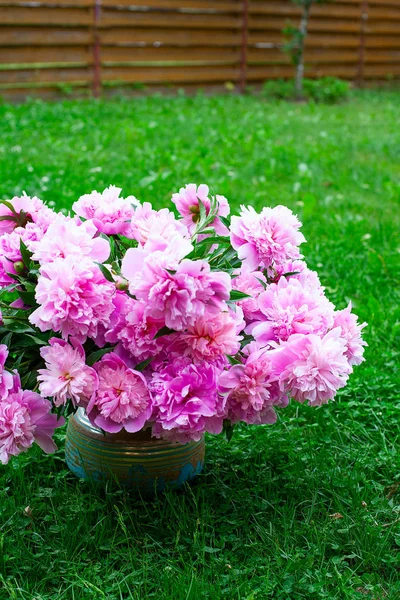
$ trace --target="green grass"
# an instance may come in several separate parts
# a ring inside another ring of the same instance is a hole
[[[58,453],[48,458],[37,452],[19,457],[1,470],[0,501],[0,599],[46,600],[50,599],[265,600],[363,599],[390,600],[400,599],[400,524],[399,393],[400,303],[399,278],[400,118],[398,93],[356,93],[349,103],[333,107],[274,103],[251,97],[148,98],[105,102],[67,101],[58,104],[30,103],[18,106],[0,105],[0,196],[8,198],[23,191],[68,208],[79,195],[113,183],[158,207],[168,204],[172,192],[187,182],[208,182],[213,191],[227,196],[236,210],[240,204],[267,205],[286,204],[301,216],[308,241],[303,250],[311,267],[318,270],[330,298],[342,309],[350,299],[361,319],[368,322],[366,361],[355,373],[336,403],[316,409],[294,405],[281,412],[278,425],[237,430],[230,444],[221,438],[207,438],[207,467],[197,483],[178,493],[168,493],[150,501],[117,492],[95,489],[75,479],[65,467],[62,445]]]

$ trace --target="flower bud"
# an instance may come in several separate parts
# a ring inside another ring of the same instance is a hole
[[[26,271],[26,267],[24,263],[21,261],[17,261],[15,262],[14,263],[14,267],[15,271],[17,274],[21,274],[25,272]]]
[[[121,276],[117,276],[115,280],[115,285],[117,290],[121,291],[125,291],[128,290],[129,286],[129,284],[128,280],[127,280]]]

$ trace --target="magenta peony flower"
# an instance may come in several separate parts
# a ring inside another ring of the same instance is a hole
[[[305,261],[300,259],[298,260],[288,260],[274,266],[274,270],[270,274],[273,283],[277,283],[281,277],[286,275],[288,279],[289,278],[302,279],[304,273],[307,278],[313,279],[315,285],[321,285],[317,274],[309,269]]]
[[[242,308],[246,322],[249,323],[257,320],[261,320],[263,316],[259,308],[259,304],[258,300],[261,293],[265,290],[266,284],[266,277],[259,271],[251,271],[244,266],[243,267],[238,275],[232,279],[232,285],[233,289],[238,290],[251,296],[235,303]]]
[[[115,288],[114,284],[105,280],[98,266],[93,263],[89,258],[82,257],[78,260],[76,256],[69,256],[65,259],[59,258],[41,267],[36,292],[36,301],[40,306],[29,316],[30,322],[43,331],[51,330],[61,333],[64,340],[73,335],[82,344],[88,337],[96,338],[99,328],[108,326],[111,314],[114,308],[112,300],[115,293]]]
[[[78,201],[73,204],[72,209],[80,217],[91,220],[99,232],[109,235],[119,234],[126,235],[129,233],[131,219],[139,202],[133,195],[125,199],[120,197],[121,189],[112,185],[100,193],[94,190],[92,193],[81,196]]]
[[[34,251],[37,242],[41,240],[43,236],[43,232],[38,225],[28,222],[25,227],[17,227],[10,233],[5,233],[0,236],[0,287],[4,287],[16,281],[8,274],[15,274],[14,262],[22,261],[22,257],[20,249],[21,239],[30,251]]]
[[[275,375],[280,384],[281,390],[286,392],[299,402],[308,401],[310,406],[318,406],[334,398],[337,390],[345,386],[349,375],[352,370],[346,356],[347,347],[346,342],[341,336],[341,328],[337,327],[329,332],[322,338],[314,334],[294,334],[287,341],[270,353]]]
[[[115,353],[111,352],[103,357],[95,366],[98,376],[98,387],[88,406],[87,411],[90,420],[98,427],[110,433],[120,432],[123,427],[126,431],[133,433],[142,429],[152,413],[152,401],[146,380],[141,373],[128,367],[124,360]]]
[[[26,224],[30,222],[36,222],[41,212],[49,210],[39,198],[35,197],[31,198],[26,195],[19,197],[15,197],[8,202],[13,206],[15,212],[14,212],[4,204],[0,204],[0,235],[6,233],[10,233],[17,227],[25,227]]]
[[[59,214],[56,219],[50,226],[40,242],[36,244],[36,248],[33,255],[33,259],[38,261],[42,264],[48,263],[60,258],[65,258],[73,255],[78,263],[81,257],[88,257],[97,262],[102,263],[109,257],[110,251],[109,241],[101,237],[93,237],[97,234],[97,230],[92,221],[81,222]]]
[[[175,215],[166,208],[157,211],[153,209],[150,203],[146,202],[138,206],[132,219],[131,224],[131,228],[129,236],[136,240],[142,245],[146,244],[149,240],[162,240],[167,241],[176,234],[185,238],[189,237],[189,233],[184,223],[176,219]]]
[[[217,392],[217,379],[219,371],[212,364],[204,363],[196,364],[188,357],[179,356],[173,358],[162,368],[154,373],[150,386],[153,396],[155,410],[154,414],[155,422],[153,429],[153,435],[185,443],[191,440],[200,440],[205,431],[216,434],[222,431],[225,400]]]
[[[44,399],[38,394],[32,391],[19,389],[1,400],[0,405],[0,462],[7,464],[11,456],[15,456],[28,449],[35,442],[47,453],[54,452],[57,448],[52,438],[55,428],[60,426],[64,423],[64,419],[57,420],[57,416],[50,413],[51,407],[50,401]]]
[[[298,246],[305,241],[303,234],[299,232],[300,222],[290,209],[280,205],[273,208],[265,207],[259,215],[252,207],[241,207],[241,216],[232,216],[231,221],[231,242],[241,260],[245,262],[249,269],[255,270],[260,267],[270,268],[292,259],[296,259],[300,257]]]
[[[131,248],[127,250],[121,264],[121,269],[122,275],[129,281],[131,293],[139,283],[140,284],[153,270],[159,270],[163,269],[173,271],[177,268],[179,262],[193,250],[193,246],[190,241],[175,232],[167,241],[160,238],[147,240],[145,244],[136,248]]]
[[[10,390],[13,386],[13,375],[4,369],[7,358],[9,353],[7,346],[4,344],[0,344],[0,400],[5,397],[6,397]]]
[[[227,397],[227,418],[233,423],[241,421],[251,424],[272,423],[276,422],[276,415],[274,407],[278,406],[285,407],[288,402],[287,396],[281,390],[274,374],[271,360],[268,353],[265,349],[257,349],[249,353],[244,364],[238,364],[231,367],[219,377],[219,392]]]
[[[358,365],[363,362],[364,346],[369,345],[361,338],[361,332],[363,328],[367,326],[367,323],[358,324],[358,317],[351,312],[352,308],[351,301],[347,308],[334,313],[334,327],[340,327],[341,331],[341,337],[346,341],[346,355],[350,365]]]
[[[40,353],[46,364],[46,368],[38,370],[39,389],[42,396],[52,398],[55,406],[64,405],[70,398],[75,407],[80,406],[86,406],[91,398],[97,386],[97,375],[93,368],[86,365],[84,348],[75,340],[71,340],[71,344],[57,338],[51,338],[48,346],[41,348]]]
[[[217,314],[211,315],[206,314],[195,321],[193,325],[189,326],[187,331],[180,336],[182,340],[186,342],[190,350],[190,354],[198,360],[213,360],[222,355],[235,355],[239,350],[242,337],[237,334],[237,320],[234,319],[229,312],[222,312]]]
[[[208,216],[211,206],[211,201],[208,195],[209,191],[208,185],[202,184],[196,187],[196,184],[189,184],[185,187],[180,189],[178,193],[173,194],[172,201],[175,204],[178,211],[183,218],[183,222],[192,236],[200,219],[200,202],[204,205],[205,211]],[[228,200],[223,196],[217,195],[216,200],[218,204],[218,216],[228,217],[230,210]],[[223,223],[216,217],[212,224],[217,234],[225,236],[229,235],[229,231]]]
[[[265,344],[272,340],[279,341],[286,341],[293,333],[314,333],[323,335],[332,327],[333,323],[334,306],[323,294],[322,288],[309,285],[310,281],[306,279],[287,278],[281,277],[277,284],[272,284],[259,296],[259,307],[264,317],[264,321],[251,325],[248,329],[257,341]]]
[[[118,305],[115,312],[111,318],[111,323],[105,337],[106,341],[110,343],[120,342],[123,348],[125,349],[140,362],[158,354],[163,347],[164,338],[154,339],[159,330],[164,326],[164,319],[155,319],[147,312],[145,303],[130,298],[125,294],[116,295]]]
[[[211,271],[208,262],[200,260],[196,261],[185,259],[179,263],[169,253],[160,251],[147,255],[145,251],[138,248],[128,250],[122,264],[122,273],[130,282],[130,292],[138,299],[147,304],[147,313],[157,320],[163,320],[166,326],[179,331],[195,323],[196,319],[205,314],[214,314],[226,309],[225,301],[229,299],[231,286],[231,279],[227,273]]]

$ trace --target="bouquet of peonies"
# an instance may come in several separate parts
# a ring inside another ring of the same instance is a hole
[[[286,407],[289,398],[315,406],[328,402],[345,385],[353,367],[363,361],[362,327],[349,306],[338,312],[326,296],[316,273],[307,268],[298,247],[305,241],[298,218],[285,206],[265,207],[259,214],[251,207],[242,207],[240,215],[229,218],[229,204],[224,196],[210,196],[208,186],[189,184],[171,197],[180,217],[166,208],[157,211],[133,197],[120,198],[121,189],[115,187],[85,195],[73,204],[74,217],[54,212],[36,197],[21,196],[0,203],[0,299],[2,312],[0,330],[0,461],[4,463],[36,442],[46,453],[56,449],[51,436],[67,415],[82,407],[94,425],[109,433],[151,428],[152,435],[182,443],[200,439],[205,432],[217,434],[241,421],[251,424],[275,423],[277,407]]]

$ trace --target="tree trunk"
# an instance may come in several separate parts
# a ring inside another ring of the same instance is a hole
[[[304,49],[308,28],[309,16],[311,3],[312,2],[308,1],[303,4],[303,12],[302,16],[299,30],[300,34],[298,54],[298,61],[296,66],[295,83],[295,92],[297,100],[301,100],[303,97],[303,89],[304,67]]]

